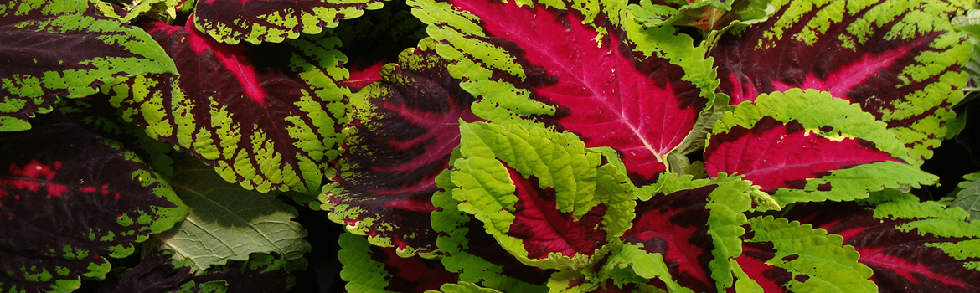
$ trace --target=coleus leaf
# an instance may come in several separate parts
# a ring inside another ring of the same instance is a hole
[[[184,261],[175,261],[170,252],[162,250],[156,250],[141,259],[137,265],[127,271],[118,281],[107,284],[101,288],[100,292],[124,293],[133,292],[286,292],[289,285],[289,279],[284,260],[279,255],[271,254],[254,254],[246,261],[237,261],[225,265],[213,267],[206,271],[194,273],[191,267]]]
[[[334,222],[347,225],[349,232],[369,236],[372,243],[384,246],[396,246],[400,255],[435,251],[435,235],[431,228],[430,213],[435,209],[430,201],[432,194],[439,190],[434,177],[449,167],[450,154],[460,143],[459,121],[478,121],[469,108],[475,98],[459,87],[459,80],[453,79],[445,70],[445,62],[431,48],[430,40],[422,43],[419,48],[403,51],[399,64],[386,65],[382,72],[383,81],[369,85],[351,97],[351,126],[346,129],[345,151],[337,165],[338,177],[323,187],[322,208],[330,212],[330,217]]]
[[[194,12],[197,16],[194,20],[195,26],[221,43],[236,44],[243,40],[255,44],[262,42],[279,43],[286,39],[296,39],[302,34],[320,34],[324,27],[329,28],[337,27],[339,20],[360,17],[366,9],[380,9],[384,4],[379,0],[324,0],[302,1],[267,0],[203,0],[197,2]]]
[[[0,264],[0,292],[72,291],[80,286],[80,278],[104,278],[110,267],[107,257],[119,258],[129,255],[134,251],[134,243],[143,242],[152,234],[163,232],[185,217],[189,210],[174,193],[169,184],[118,143],[108,140],[72,123],[60,123],[36,127],[30,131],[0,134],[0,206]]]
[[[37,0],[19,0],[0,3],[0,56],[4,63],[0,76],[0,131],[13,131],[30,129],[27,119],[38,113],[46,113],[52,110],[52,103],[60,97],[77,98],[97,93],[97,86],[113,81],[117,77],[138,75],[148,73],[177,73],[174,63],[148,35],[138,28],[123,24],[116,20],[99,15],[89,1],[79,0],[59,1],[55,3]]]
[[[892,190],[886,190],[875,194],[867,200],[849,203],[830,203],[817,206],[810,204],[797,206],[786,216],[842,236],[845,245],[853,246],[860,255],[860,262],[875,271],[871,278],[882,292],[972,292],[980,289],[976,280],[980,277],[980,221],[966,222],[968,214],[960,209],[952,209],[939,202],[921,202],[913,195]]]
[[[458,281],[455,275],[445,270],[438,260],[425,259],[418,257],[402,258],[395,253],[395,248],[374,246],[368,243],[367,239],[362,236],[346,233],[340,235],[339,241],[341,248],[338,256],[344,267],[340,273],[343,280],[348,281],[346,288],[350,292],[421,292],[439,289],[442,285],[454,283]]]
[[[779,205],[797,202],[830,200],[839,201],[867,197],[869,193],[887,188],[897,188],[906,185],[918,188],[923,184],[934,184],[938,178],[906,163],[912,160],[902,142],[881,122],[855,105],[833,97],[830,93],[813,90],[790,89],[786,91],[760,95],[754,102],[741,104],[717,122],[704,153],[706,171],[712,176],[720,172],[740,174],[772,195]]]
[[[676,291],[709,292],[731,287],[733,281],[731,260],[741,253],[741,243],[739,238],[743,235],[747,217],[743,214],[751,208],[753,188],[751,182],[721,174],[717,178],[693,180],[690,176],[678,178],[674,174],[664,173],[658,180],[655,188],[643,190],[657,190],[657,194],[638,204],[636,210],[637,216],[633,221],[631,228],[622,236],[624,243],[622,250],[610,258],[608,265],[614,269],[629,268],[646,282],[640,284]],[[632,280],[613,277],[619,282],[624,283]]]
[[[439,175],[436,180],[437,185],[443,190],[432,195],[432,203],[438,209],[432,213],[432,227],[439,235],[437,242],[442,257],[441,262],[448,271],[458,274],[459,280],[506,292],[542,292],[547,291],[546,283],[553,271],[540,269],[525,265],[515,258],[484,230],[483,224],[471,215],[462,212],[457,208],[458,201],[453,198],[450,192],[457,187],[451,181],[449,169]],[[453,156],[453,162],[460,156],[458,147]]]
[[[962,190],[958,192],[955,199],[951,204],[951,206],[960,208],[968,212],[970,220],[975,220],[980,219],[980,180],[975,180]]]
[[[696,27],[704,31],[725,28],[734,21],[751,21],[765,18],[767,16],[766,7],[769,1],[759,1],[739,0],[728,3],[718,0],[698,1],[691,3],[685,3],[677,9],[661,3],[654,3],[649,0],[644,0],[637,4],[632,4],[628,6],[630,13],[637,15],[636,19],[645,26],[650,27],[665,25],[675,25]]]
[[[313,193],[319,190],[329,163],[338,156],[340,126],[345,124],[347,107],[342,100],[349,92],[336,83],[348,75],[341,65],[345,58],[336,48],[340,45],[336,39],[325,34],[310,36],[280,44],[272,44],[261,47],[219,44],[190,27],[171,26],[161,22],[148,24],[150,33],[176,61],[182,75],[178,76],[166,74],[139,76],[102,88],[113,97],[111,102],[124,111],[123,118],[145,126],[149,136],[177,145],[214,166],[225,180],[239,182],[243,187],[264,192],[271,190],[292,190],[304,193]],[[288,64],[286,68],[276,67]]]
[[[796,88],[824,90],[837,97],[858,105],[885,123],[911,151],[910,165],[918,165],[932,156],[932,149],[938,146],[945,135],[944,124],[956,115],[950,108],[963,99],[962,89],[968,78],[961,68],[970,58],[973,47],[964,33],[954,32],[949,18],[962,12],[971,1],[940,2],[915,0],[889,0],[857,2],[800,0],[796,1],[775,1],[771,4],[779,9],[766,21],[724,36],[709,54],[714,57],[722,83],[718,90],[731,96],[730,103],[734,105],[753,100],[760,94]]]
[[[632,19],[621,19],[625,2],[570,1],[574,3],[536,3],[529,1],[502,3],[491,1],[447,1],[419,0],[409,2],[415,15],[430,26],[426,32],[440,43],[435,50],[445,58],[457,61],[448,68],[453,77],[466,80],[462,87],[480,99],[473,107],[474,114],[484,119],[501,122],[510,121],[529,126],[530,120],[581,136],[587,147],[610,146],[622,154],[630,176],[640,184],[653,179],[657,173],[666,170],[665,156],[684,141],[717,85],[711,63],[704,60],[704,48],[695,48],[691,37],[676,34],[673,27],[644,29]]]
[[[632,186],[621,168],[610,162],[618,158],[601,155],[598,151],[584,148],[584,143],[571,133],[561,133],[539,127],[528,128],[515,124],[500,126],[482,122],[460,124],[461,138],[461,158],[455,161],[452,181],[457,187],[452,190],[452,197],[459,201],[458,210],[474,215],[484,224],[484,228],[508,251],[523,263],[545,269],[581,269],[600,259],[608,250],[604,245],[617,242],[619,237],[629,226],[629,219],[633,219],[633,205]]]
[[[743,288],[755,288],[762,292],[878,292],[878,287],[869,279],[873,272],[869,267],[858,262],[859,252],[849,245],[842,247],[842,236],[833,234],[828,235],[826,230],[812,228],[810,225],[771,216],[761,216],[748,219],[748,232],[744,235],[742,254],[736,260],[740,272],[745,272],[738,281]]]
[[[306,236],[306,230],[298,223],[292,220],[297,214],[297,210],[276,198],[279,192],[263,193],[243,190],[233,183],[224,182],[212,169],[188,156],[178,156],[175,165],[175,174],[169,179],[177,194],[191,209],[189,215],[172,229],[154,236],[155,243],[161,248],[174,251],[174,257],[179,260],[187,260],[195,272],[217,265],[222,265],[231,260],[247,260],[252,253],[278,253],[291,269],[303,269],[307,265],[303,255],[311,250],[311,245],[302,238]]]

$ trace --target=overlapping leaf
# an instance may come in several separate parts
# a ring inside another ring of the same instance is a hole
[[[230,260],[247,260],[252,253],[277,253],[291,270],[305,268],[307,262],[302,256],[312,248],[305,240],[306,230],[298,223],[292,220],[297,214],[296,209],[276,199],[278,192],[264,193],[243,190],[234,184],[223,181],[212,169],[189,157],[178,157],[174,174],[170,180],[178,196],[192,209],[186,219],[170,230],[153,237],[161,248],[173,251],[177,260],[188,260],[194,271],[205,270],[212,266],[225,264]]]
[[[31,128],[26,119],[38,113],[48,113],[59,96],[77,98],[96,93],[98,86],[112,81],[117,77],[153,73],[176,73],[174,64],[154,41],[142,30],[99,15],[87,0],[70,0],[54,2],[37,0],[18,1],[8,1],[0,6],[0,57],[4,64],[0,69],[0,131],[25,130]]]
[[[454,79],[445,71],[445,63],[428,47],[431,43],[427,41],[417,49],[409,49],[403,52],[400,63],[387,65],[382,73],[383,81],[360,90],[351,100],[352,122],[346,133],[345,152],[338,164],[338,174],[333,183],[323,187],[323,209],[331,212],[331,219],[340,224],[347,224],[349,232],[371,236],[372,243],[387,246],[397,246],[400,254],[413,254],[416,250],[431,251],[435,249],[435,235],[431,228],[429,213],[435,209],[430,200],[433,193],[439,190],[434,178],[449,166],[450,155],[460,142],[459,121],[478,121],[469,109],[474,97],[459,87],[459,80]]]
[[[462,87],[480,99],[474,106],[474,113],[484,119],[501,122],[514,121],[529,126],[528,118],[563,131],[571,131],[582,137],[587,147],[611,146],[621,153],[631,177],[640,185],[666,169],[665,156],[684,141],[717,85],[710,62],[704,59],[704,50],[694,48],[692,40],[685,35],[676,35],[672,27],[644,29],[632,19],[620,19],[626,2],[612,1],[575,1],[554,3],[474,1],[447,1],[420,0],[408,2],[418,8],[412,12],[429,26],[428,35],[440,41],[435,50],[445,58],[457,61],[448,68],[453,77],[467,80]]]
[[[631,269],[640,280],[630,280],[617,275],[611,276],[620,282],[638,282],[642,285],[655,286],[672,291],[695,292],[711,292],[732,286],[733,279],[731,261],[741,253],[739,237],[745,232],[742,226],[746,224],[745,212],[751,208],[751,183],[723,175],[710,180],[704,179],[691,181],[691,176],[679,178],[672,174],[660,175],[656,188],[657,193],[649,199],[638,204],[632,226],[623,236],[624,246],[620,254],[612,257],[609,265],[616,269]]]
[[[860,255],[860,262],[875,271],[872,279],[881,292],[972,292],[980,290],[980,286],[977,282],[980,273],[980,221],[966,222],[968,215],[965,211],[948,207],[938,202],[919,202],[914,195],[887,190],[876,194],[866,201],[855,203],[836,203],[819,206],[805,205],[796,208],[786,216],[842,236],[843,243],[854,248]]]
[[[697,1],[690,3],[684,3],[681,7],[677,8],[661,3],[654,3],[649,0],[644,0],[637,4],[630,4],[629,9],[644,26],[651,27],[663,25],[675,25],[695,27],[705,31],[725,28],[734,21],[755,21],[759,19],[763,19],[767,16],[766,9],[767,1],[758,1],[740,0],[727,3],[719,0]]]
[[[581,269],[600,259],[605,244],[613,242],[629,227],[628,221],[633,218],[633,202],[632,188],[622,169],[610,162],[617,158],[604,156],[597,151],[585,149],[584,143],[571,133],[560,133],[538,127],[529,129],[516,124],[501,126],[481,122],[461,124],[461,158],[454,162],[455,171],[451,175],[454,186],[452,197],[459,201],[458,210],[471,214],[484,223],[484,227],[501,245],[522,262],[544,269]]]
[[[134,251],[134,243],[143,241],[153,234],[169,229],[187,215],[188,209],[174,193],[169,184],[119,144],[105,139],[74,124],[61,123],[34,128],[29,131],[4,134],[0,140],[0,256],[0,292],[70,291],[78,288],[80,277],[103,278],[110,268],[108,257],[125,257]]]
[[[394,248],[388,248],[371,245],[365,237],[351,234],[342,234],[339,241],[342,249],[339,253],[339,257],[344,266],[340,274],[343,279],[348,282],[346,289],[350,292],[423,292],[427,290],[436,290],[445,284],[457,283],[457,279],[455,275],[445,270],[437,260],[424,259],[419,257],[403,258],[397,255]]]
[[[960,69],[969,60],[973,47],[962,33],[954,32],[949,19],[965,10],[961,5],[977,5],[968,1],[883,0],[879,1],[799,1],[773,1],[779,10],[765,22],[723,37],[709,54],[714,57],[722,83],[719,90],[730,95],[732,105],[753,100],[760,94],[796,88],[825,90],[836,97],[850,101],[885,123],[911,151],[911,165],[918,165],[932,156],[932,149],[938,146],[945,135],[944,123],[956,117],[951,108],[963,98],[962,88],[966,85],[967,75]]]
[[[197,27],[221,43],[237,44],[242,40],[255,44],[262,42],[279,43],[286,39],[296,39],[302,34],[318,34],[325,28],[337,27],[339,20],[360,17],[366,9],[377,9],[383,6],[382,0],[322,0],[300,1],[268,0],[204,0],[197,2],[194,10],[197,17],[194,22]]]
[[[491,235],[487,234],[481,222],[476,220],[472,216],[459,211],[457,207],[458,203],[449,192],[457,187],[450,181],[450,173],[448,169],[437,177],[437,184],[445,192],[437,192],[432,197],[432,203],[438,209],[432,213],[432,227],[439,235],[438,246],[442,255],[441,261],[447,270],[457,274],[460,281],[469,282],[505,292],[543,292],[548,290],[543,286],[548,280],[553,271],[526,266],[515,258],[498,243]],[[457,152],[453,157],[458,158]]]
[[[238,261],[225,265],[214,267],[204,272],[193,273],[191,267],[185,262],[175,261],[168,252],[157,250],[142,258],[138,264],[129,270],[117,280],[112,282],[102,283],[99,292],[123,293],[136,292],[204,292],[222,293],[227,292],[286,292],[290,284],[284,260],[278,255],[260,254],[254,254],[246,261]]]
[[[319,190],[329,162],[338,156],[340,126],[345,124],[347,106],[342,100],[348,92],[336,84],[348,74],[339,66],[346,58],[337,51],[338,41],[324,34],[262,47],[217,44],[191,27],[172,26],[159,22],[149,24],[149,32],[176,61],[183,75],[177,76],[167,74],[138,76],[104,88],[112,97],[112,103],[124,110],[124,118],[146,126],[148,135],[176,145],[212,164],[225,180],[239,182],[243,187],[264,192],[275,189],[312,193]]]
[[[924,184],[933,184],[939,179],[906,163],[912,160],[907,150],[883,122],[875,121],[872,115],[861,110],[858,106],[833,97],[829,93],[813,90],[792,89],[787,91],[761,95],[752,103],[744,103],[718,121],[705,151],[705,168],[711,176],[720,172],[741,174],[775,198],[779,205],[796,202],[832,200],[836,201],[867,197],[868,193],[888,188],[898,188],[905,185],[917,188]]]
[[[736,287],[756,289],[760,292],[879,292],[873,281],[869,280],[873,271],[867,266],[858,262],[859,253],[852,246],[842,246],[842,239],[841,235],[827,234],[826,230],[814,229],[809,225],[770,216],[752,218],[748,220],[748,232],[744,236],[742,255],[735,259],[740,271],[745,273],[736,283]],[[887,293],[892,290],[882,290]]]

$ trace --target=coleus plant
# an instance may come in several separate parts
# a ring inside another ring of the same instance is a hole
[[[137,291],[284,292],[296,284],[294,274],[312,265],[303,255],[324,249],[305,239],[318,222],[298,222],[298,214],[315,214],[346,228],[337,238],[345,288],[352,292],[709,292],[816,291],[820,292],[929,291],[973,292],[980,289],[980,232],[975,175],[957,193],[941,199],[911,195],[940,180],[922,169],[944,140],[954,139],[967,122],[963,108],[978,86],[980,15],[976,2],[892,0],[864,1],[621,1],[349,0],[300,2],[219,0],[71,1],[10,0],[0,4],[3,69],[0,112],[0,290],[4,292]]]

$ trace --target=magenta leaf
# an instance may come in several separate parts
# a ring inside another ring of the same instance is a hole
[[[338,162],[335,182],[324,187],[323,209],[331,212],[331,220],[346,225],[351,232],[371,236],[372,243],[384,246],[396,246],[400,254],[413,254],[418,250],[429,252],[435,249],[435,235],[431,229],[430,214],[435,209],[430,200],[433,193],[439,190],[435,181],[437,175],[449,167],[450,155],[460,142],[459,121],[478,121],[469,109],[474,97],[459,87],[459,80],[454,79],[445,71],[445,63],[424,42],[419,48],[406,50],[402,55],[400,64],[388,64],[382,72],[383,81],[367,86],[351,98],[352,123],[347,130],[346,151]]]
[[[149,136],[171,143],[211,164],[225,180],[240,183],[243,187],[264,192],[271,190],[292,190],[309,193],[320,189],[328,164],[337,157],[340,138],[339,131],[345,119],[347,105],[341,100],[349,93],[335,81],[346,77],[346,71],[341,68],[342,54],[335,48],[340,45],[336,39],[322,34],[284,43],[255,46],[219,44],[194,29],[189,21],[185,27],[155,22],[148,25],[148,31],[175,60],[182,75],[151,75],[135,77],[102,89],[112,96],[112,103],[123,110],[123,118],[145,126]]]
[[[801,201],[844,200],[865,197],[870,193],[887,187],[896,188],[905,183],[914,187],[935,182],[936,177],[906,163],[910,160],[907,149],[885,125],[855,105],[833,97],[828,92],[792,90],[761,95],[752,103],[743,103],[718,121],[705,149],[705,170],[712,176],[720,172],[740,174],[774,196],[779,205]],[[811,113],[834,113],[826,115],[815,115]]]
[[[809,204],[796,207],[786,216],[842,236],[845,244],[853,246],[860,254],[860,262],[870,267],[874,272],[872,279],[882,292],[972,292],[980,290],[980,270],[976,270],[980,262],[980,240],[980,221],[966,222],[967,212],[957,208],[949,208],[937,202],[920,202],[912,195],[889,190],[876,194],[867,201],[852,203]]]
[[[966,85],[967,75],[960,70],[971,56],[972,47],[965,34],[955,32],[948,19],[965,11],[963,4],[910,0],[892,0],[853,4],[837,1],[799,1],[784,3],[766,22],[753,25],[739,33],[727,33],[710,52],[716,63],[721,83],[719,90],[731,96],[731,105],[754,100],[757,95],[794,88],[823,90],[857,105],[887,125],[912,152],[910,164],[917,165],[932,156],[932,151],[945,136],[944,124],[956,117],[951,108],[963,99],[962,88]]]
[[[609,146],[621,153],[631,178],[638,184],[649,182],[660,172],[666,170],[666,155],[683,142],[693,127],[714,88],[695,78],[712,76],[709,63],[697,63],[700,58],[690,37],[674,35],[673,28],[658,28],[645,31],[638,29],[633,19],[619,19],[621,7],[599,3],[563,4],[551,9],[544,4],[522,5],[489,1],[441,1],[419,0],[409,4],[419,8],[414,12],[422,21],[430,24],[429,35],[441,41],[436,50],[446,58],[459,61],[450,70],[454,77],[469,80],[462,87],[480,98],[473,111],[482,118],[493,121],[512,121],[521,118],[533,120],[563,131],[571,131],[582,137],[588,147]],[[646,39],[659,38],[671,44],[635,44],[627,38],[644,34]],[[595,5],[598,9],[582,12],[574,8]]]
[[[60,123],[36,128],[29,131],[6,134],[0,139],[0,231],[0,273],[0,291],[22,291],[72,290],[79,286],[79,277],[101,278],[109,271],[108,257],[119,258],[132,254],[135,243],[144,241],[152,234],[163,232],[186,217],[188,209],[175,195],[169,184],[119,144],[105,139],[74,124]]]

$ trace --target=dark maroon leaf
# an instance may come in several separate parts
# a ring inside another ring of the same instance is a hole
[[[460,88],[458,80],[451,78],[445,68],[445,63],[432,50],[423,48],[406,50],[402,55],[400,64],[387,65],[382,72],[383,81],[370,85],[357,93],[351,100],[353,116],[345,145],[346,151],[338,163],[338,176],[333,183],[324,188],[324,208],[332,213],[331,217],[335,222],[348,225],[351,232],[370,235],[372,242],[385,246],[395,246],[404,254],[413,254],[416,250],[429,251],[435,249],[435,235],[431,228],[430,214],[435,208],[430,201],[432,194],[439,190],[434,177],[447,168],[452,151],[460,144],[459,121],[478,121],[469,108],[475,98]]]
[[[188,211],[166,182],[117,143],[105,139],[71,123],[62,123],[0,136],[0,245],[0,273],[0,289],[4,291],[21,290],[34,291],[77,288],[80,276],[101,277],[109,270],[108,257],[124,257],[134,252],[133,242],[143,242],[150,234],[162,232],[184,218]]]

